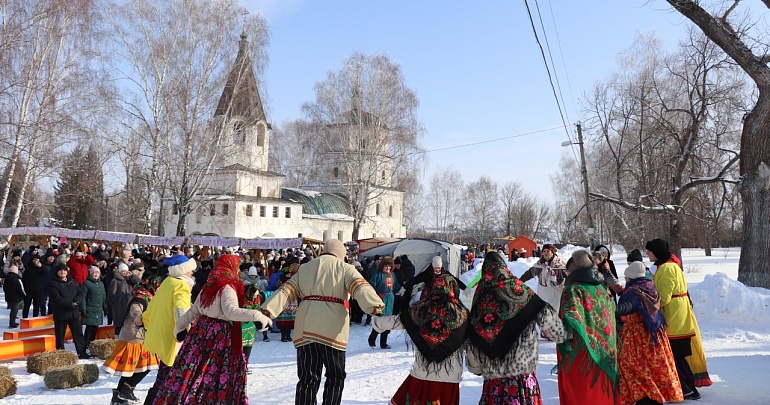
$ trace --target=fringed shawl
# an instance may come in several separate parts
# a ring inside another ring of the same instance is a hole
[[[502,359],[510,350],[515,350],[520,336],[525,329],[545,306],[545,302],[518,278],[511,274],[502,258],[496,252],[490,252],[486,255],[481,269],[482,275],[476,290],[470,315],[469,341],[478,349],[491,359]]]
[[[626,287],[620,298],[619,303],[630,302],[633,306],[642,316],[645,326],[651,335],[653,342],[657,343],[659,334],[657,332],[666,325],[664,316],[660,310],[660,297],[652,280],[643,277],[630,280],[626,285]]]
[[[441,363],[460,348],[465,341],[468,322],[468,311],[455,295],[458,286],[456,281],[450,274],[441,274],[434,278],[430,292],[427,298],[416,303],[410,309],[400,312],[400,319],[411,340],[428,363],[426,369],[432,364]]]
[[[238,300],[239,307],[244,308],[245,288],[238,275],[240,259],[237,255],[228,254],[220,257],[217,262],[215,267],[211,272],[198,297],[199,303],[201,309],[211,306],[216,298],[226,286],[232,287],[236,293]],[[231,350],[233,354],[239,356],[242,352],[242,333],[241,322],[232,321],[232,334],[233,338]]]

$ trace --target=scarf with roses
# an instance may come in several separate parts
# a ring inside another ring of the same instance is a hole
[[[562,343],[557,344],[557,351],[562,358],[554,370],[562,368],[567,370],[574,365],[575,359],[583,352],[587,353],[590,364],[578,364],[579,369],[592,378],[591,387],[598,381],[597,367],[610,378],[612,382],[616,382],[618,377],[615,310],[615,304],[603,284],[603,278],[595,266],[572,271],[565,281],[565,287],[562,293],[560,315],[568,337],[573,336]]]
[[[481,278],[477,285],[470,314],[469,340],[473,345],[491,359],[502,359],[512,350],[516,349],[520,335],[544,307],[546,303],[541,299],[527,286],[509,271],[505,262],[497,252],[488,252],[484,259]]]
[[[459,349],[465,341],[468,322],[468,311],[455,294],[459,289],[457,282],[451,274],[441,274],[434,278],[430,291],[426,299],[419,301],[407,310],[400,312],[400,319],[413,343],[428,364],[423,366],[438,365]]]

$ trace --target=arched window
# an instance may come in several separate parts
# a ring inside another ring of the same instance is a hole
[[[245,137],[244,124],[241,122],[237,122],[233,124],[233,145],[241,145],[245,143]]]
[[[340,177],[339,176],[339,169],[338,167],[334,167],[333,170],[333,176],[336,178]]]
[[[391,204],[389,207],[389,217],[393,217],[393,207]]]
[[[257,197],[262,197],[262,187],[258,186],[257,189]]]
[[[378,202],[375,207],[376,209],[376,215],[380,215],[380,205]]]

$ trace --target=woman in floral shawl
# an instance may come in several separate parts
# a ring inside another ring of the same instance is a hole
[[[121,376],[117,389],[113,389],[111,404],[124,404],[128,402],[137,400],[133,392],[134,387],[152,370],[158,369],[159,360],[157,356],[144,349],[143,344],[146,332],[143,326],[142,315],[154,295],[162,280],[160,276],[152,274],[145,274],[145,278],[134,287],[131,300],[115,346],[112,352],[106,359],[102,367],[107,373]]]
[[[678,402],[684,399],[666,329],[665,319],[660,306],[661,299],[652,280],[646,278],[646,269],[642,261],[634,261],[625,269],[626,287],[621,295],[615,314],[623,322],[619,334],[619,352],[620,392],[624,404],[651,405],[659,405],[666,402]]]
[[[374,318],[373,327],[376,332],[380,333],[394,329],[405,329],[415,348],[415,361],[409,375],[391,399],[393,405],[439,404],[455,405],[459,404],[459,385],[463,370],[462,359],[468,321],[468,311],[459,300],[455,293],[460,288],[451,274],[442,274],[435,277],[427,298],[416,303],[410,308],[406,304],[399,315],[394,315]]]
[[[484,259],[481,278],[476,288],[470,315],[469,336],[470,344],[467,350],[467,370],[484,377],[484,382],[480,404],[533,405],[542,403],[539,385],[535,373],[538,363],[538,334],[535,327],[536,323],[553,340],[560,342],[565,339],[564,329],[555,310],[509,271],[503,258],[497,252],[488,252]]]
[[[248,404],[248,399],[245,392],[246,372],[246,364],[242,350],[241,322],[253,321],[261,329],[272,322],[258,310],[244,309],[244,286],[238,275],[240,260],[239,256],[229,254],[220,257],[196,301],[186,313],[177,320],[175,330],[178,340],[184,340],[172,368],[152,404],[219,404],[223,403]],[[192,323],[188,334],[185,328]]]
[[[557,345],[557,357],[558,383],[560,403],[564,405],[580,405],[590,403],[595,405],[620,404],[617,383],[618,378],[615,316],[614,303],[608,293],[603,280],[592,260],[591,254],[583,250],[577,250],[567,264],[567,276],[561,302],[560,315],[567,334],[567,340]]]

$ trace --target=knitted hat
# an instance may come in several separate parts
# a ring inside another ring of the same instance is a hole
[[[118,264],[118,271],[120,272],[125,271],[129,271],[129,268],[127,264],[120,262],[122,263]]]
[[[542,248],[542,250],[546,250],[547,249],[551,251],[552,253],[556,254],[557,252],[555,245],[551,244],[544,244]]]
[[[627,262],[630,263],[638,261],[639,262],[643,262],[643,257],[641,252],[639,249],[635,249],[631,251],[627,257]]]
[[[360,262],[356,261],[355,263],[354,261],[354,267],[358,268],[362,268],[362,266]]]
[[[258,275],[257,268],[254,266],[250,266],[248,270],[248,275],[250,276],[254,276]]]
[[[645,248],[653,253],[657,259],[662,259],[670,257],[670,248],[668,242],[664,240],[660,239],[654,239],[646,243]]]
[[[59,262],[58,262],[56,266],[57,273],[60,270],[64,270],[69,272],[69,268],[68,267],[65,263]]]
[[[90,266],[89,269],[89,275],[93,275],[96,271],[97,272],[101,273],[101,270],[96,266]]]
[[[396,257],[394,260],[394,264],[401,264],[401,259],[400,257]]]
[[[635,261],[629,264],[624,273],[626,278],[631,279],[642,278],[646,276],[646,270],[645,265],[639,261]]]
[[[325,242],[324,247],[324,253],[329,253],[341,260],[345,258],[346,254],[346,249],[344,245],[341,240],[335,239],[330,239]]]
[[[443,262],[441,257],[439,256],[435,256],[432,260],[432,267],[443,267]]]
[[[197,266],[195,261],[184,255],[178,254],[164,259],[164,263],[168,268],[168,275],[172,277],[179,277],[184,275],[195,270]]]

